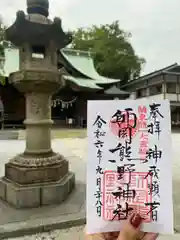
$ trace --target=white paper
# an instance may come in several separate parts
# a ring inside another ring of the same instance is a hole
[[[87,232],[91,233],[115,231],[119,231],[123,220],[118,220],[127,217],[125,210],[129,208],[134,209],[128,212],[129,215],[134,211],[138,211],[145,220],[142,226],[142,230],[148,232],[156,232],[166,234],[173,234],[173,214],[172,191],[172,154],[171,135],[170,112],[170,106],[168,100],[159,101],[155,103],[153,101],[141,100],[113,100],[111,101],[88,101],[88,153],[87,176]],[[126,135],[131,133],[133,135],[132,140]],[[126,149],[129,145],[132,149]],[[119,173],[116,172],[119,165]],[[129,107],[133,111],[127,110]],[[130,120],[128,122],[128,112]],[[98,116],[100,116],[98,121],[96,122]],[[114,149],[119,145],[119,149]],[[127,194],[131,195],[127,199]],[[136,128],[133,127],[136,122]],[[116,114],[117,110],[121,111]],[[158,106],[152,104],[160,104]],[[128,173],[133,170],[135,172]],[[124,211],[123,214],[120,209]]]

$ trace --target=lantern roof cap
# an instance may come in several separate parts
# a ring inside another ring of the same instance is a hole
[[[49,0],[27,0],[27,13],[30,14],[39,14],[44,16],[47,17],[49,16]]]

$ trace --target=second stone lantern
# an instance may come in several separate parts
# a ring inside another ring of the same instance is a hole
[[[17,208],[27,208],[38,207],[43,205],[58,204],[65,200],[75,185],[75,177],[73,173],[69,172],[68,161],[61,155],[53,152],[51,146],[51,127],[52,123],[51,116],[51,95],[65,85],[58,71],[57,62],[57,53],[59,49],[63,48],[70,43],[72,39],[70,35],[63,32],[60,19],[56,18],[52,21],[48,19],[49,11],[49,4],[48,0],[27,0],[27,15],[22,11],[17,12],[16,22],[6,31],[6,38],[19,48],[20,70],[11,74],[9,80],[19,91],[24,93],[26,101],[26,117],[25,121],[26,129],[26,147],[25,152],[16,156],[5,165],[5,175],[0,182],[0,198]]]

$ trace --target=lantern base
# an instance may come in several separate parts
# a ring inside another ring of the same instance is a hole
[[[70,172],[65,176],[65,177],[60,180],[56,182],[36,184],[33,184],[21,185],[11,181],[5,178],[0,179],[0,198],[9,204],[18,209],[27,208],[35,208],[40,207],[46,205],[60,204],[61,203],[65,200],[75,187],[75,177],[74,173]]]

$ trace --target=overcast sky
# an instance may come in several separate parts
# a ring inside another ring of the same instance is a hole
[[[51,17],[57,16],[62,18],[62,22],[65,30],[80,27],[90,26],[93,24],[103,24],[110,23],[115,20],[119,20],[121,28],[132,33],[131,41],[137,54],[145,58],[147,62],[144,68],[144,72],[146,73],[171,64],[176,62],[180,63],[180,0],[50,0],[50,7]],[[14,19],[17,10],[26,10],[26,0],[0,0],[1,12],[3,19],[8,25],[11,24]]]

